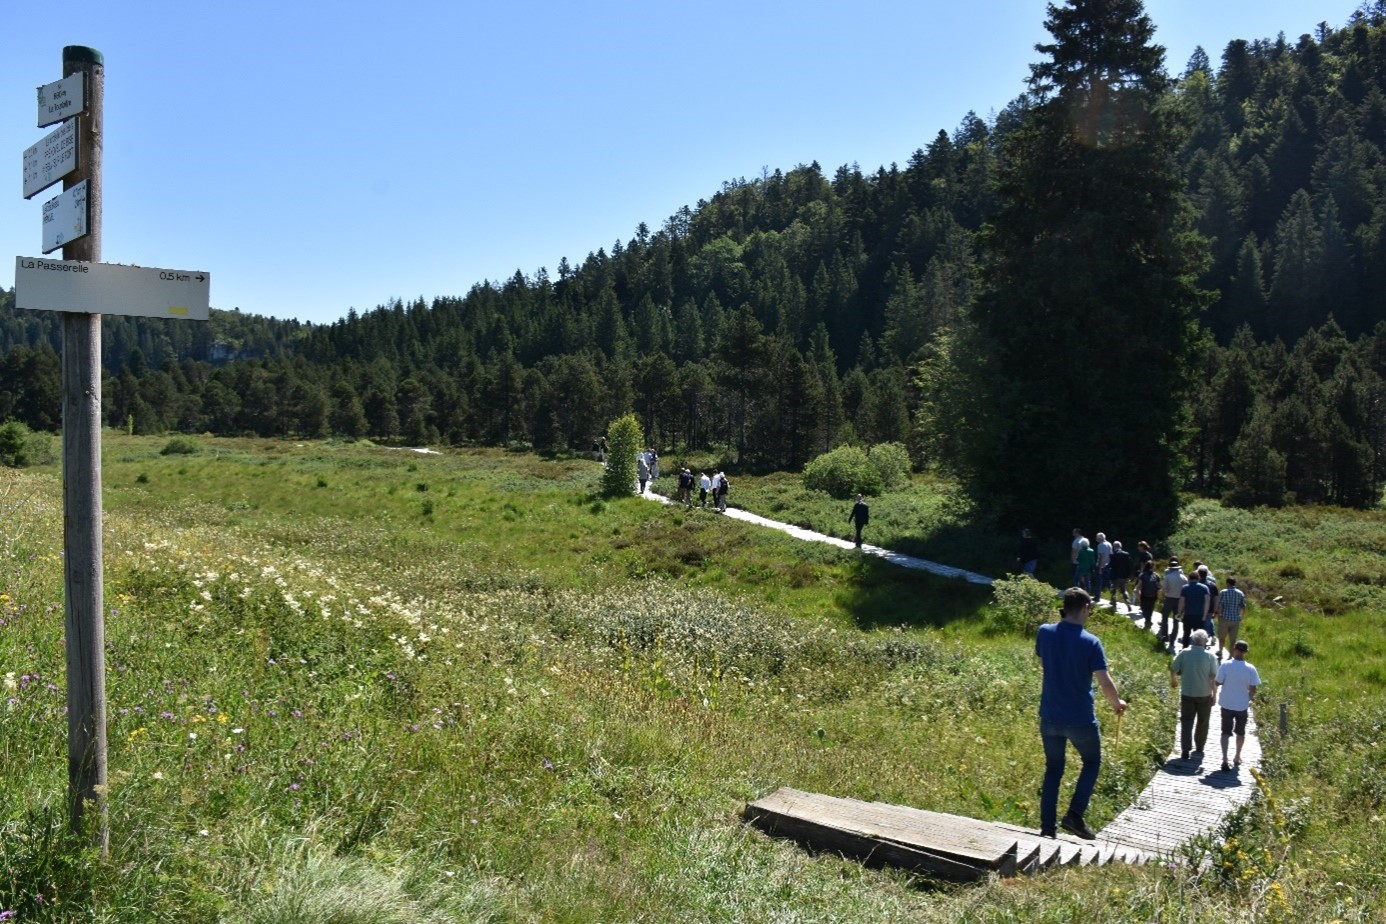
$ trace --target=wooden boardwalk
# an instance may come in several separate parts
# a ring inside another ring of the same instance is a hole
[[[1250,711],[1240,767],[1221,771],[1220,710],[1214,706],[1205,753],[1180,760],[1178,715],[1174,715],[1174,733],[1170,754],[1138,798],[1099,833],[1099,840],[1131,846],[1168,856],[1199,835],[1215,832],[1227,814],[1250,801],[1258,788],[1249,771],[1260,768],[1262,755],[1254,709]],[[1115,611],[1126,616],[1140,630],[1140,609],[1117,603]],[[1228,740],[1229,761],[1235,752],[1235,740]],[[1158,611],[1149,632],[1158,634]]]
[[[1173,733],[1170,753],[1139,797],[1088,843],[1062,834],[1056,839],[1039,838],[1038,831],[905,807],[811,794],[785,787],[746,807],[745,818],[758,826],[817,848],[829,849],[872,862],[891,862],[945,878],[963,879],[993,872],[1006,875],[1077,863],[1144,862],[1154,857],[1172,858],[1194,838],[1216,832],[1228,814],[1251,800],[1257,789],[1250,771],[1260,767],[1262,755],[1253,708],[1249,718],[1240,767],[1221,771],[1220,711],[1214,708],[1205,753],[1180,760],[1178,710],[1172,714]],[[901,566],[987,586],[994,582],[990,577],[865,544],[861,551]],[[731,507],[725,515],[811,541],[852,549],[852,542],[765,518]],[[1139,609],[1128,605],[1105,603],[1142,631],[1158,632],[1158,610],[1150,630],[1141,629]],[[668,505],[675,502],[651,491],[642,496]],[[983,857],[971,851],[978,844],[987,844]],[[997,852],[996,839],[1007,843],[1005,851]],[[1236,744],[1229,742],[1229,760]]]
[[[814,849],[828,850],[866,862],[899,866],[951,881],[967,881],[989,875],[1033,874],[1057,866],[1123,863],[1142,864],[1158,858],[1175,859],[1183,846],[1199,836],[1215,835],[1227,814],[1250,801],[1257,789],[1250,771],[1259,768],[1262,756],[1253,712],[1249,718],[1240,767],[1221,770],[1220,713],[1216,708],[1211,719],[1206,753],[1180,759],[1178,716],[1174,715],[1173,749],[1136,801],[1099,832],[1095,841],[1085,841],[1063,834],[1054,839],[1040,837],[1036,830],[908,807],[807,793],[785,787],[745,807],[744,818],[767,832],[793,839]],[[1139,627],[1140,610],[1119,603],[1114,609]],[[1235,741],[1229,741],[1229,760],[1235,752]]]

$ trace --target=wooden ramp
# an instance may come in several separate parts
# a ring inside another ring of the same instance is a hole
[[[744,818],[769,834],[787,837],[814,849],[831,851],[869,863],[902,867],[950,881],[972,881],[993,873],[1003,876],[1035,873],[1054,866],[1148,862],[1154,854],[1123,844],[1084,841],[1064,835],[1050,840],[1026,829],[909,807],[813,794],[785,787],[745,807]]]

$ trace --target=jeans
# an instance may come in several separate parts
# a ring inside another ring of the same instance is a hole
[[[1071,742],[1081,757],[1081,769],[1074,788],[1067,814],[1081,819],[1085,813],[1096,784],[1102,760],[1100,731],[1097,723],[1070,725],[1041,721],[1040,728],[1046,764],[1041,793],[1041,832],[1054,832],[1057,828],[1057,806],[1060,784],[1065,771],[1067,745]]]

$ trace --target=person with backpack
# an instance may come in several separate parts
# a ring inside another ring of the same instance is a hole
[[[716,492],[716,499],[718,511],[725,512],[727,508],[727,497],[729,490],[729,481],[723,472],[719,472],[717,477]]]
[[[1162,590],[1163,583],[1159,575],[1155,573],[1153,560],[1144,562],[1136,581],[1137,597],[1143,619],[1143,627],[1148,630],[1151,626],[1153,617],[1153,612]],[[1160,637],[1164,638],[1163,628]]]
[[[1190,644],[1191,632],[1200,629],[1204,629],[1206,620],[1211,611],[1213,598],[1204,577],[1205,571],[1201,569],[1192,575],[1180,592],[1180,611],[1183,621],[1183,632],[1182,645],[1187,648]]]
[[[1131,556],[1123,547],[1121,541],[1113,541],[1109,563],[1109,572],[1112,591],[1112,602],[1114,610],[1119,596],[1129,606],[1132,602],[1128,587],[1131,576]]]

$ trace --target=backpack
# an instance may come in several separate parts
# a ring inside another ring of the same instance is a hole
[[[1160,576],[1152,572],[1142,572],[1138,577],[1141,597],[1148,599],[1157,598],[1160,594],[1161,586],[1163,582]]]

